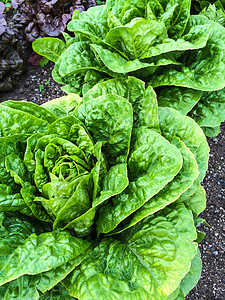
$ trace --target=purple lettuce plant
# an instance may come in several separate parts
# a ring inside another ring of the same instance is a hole
[[[5,9],[5,4],[2,2],[0,2],[0,92],[9,91],[16,85],[19,77],[23,72],[25,68],[24,61],[22,57],[21,50],[20,42],[15,38],[15,34],[9,27],[7,23],[6,17],[3,13]]]
[[[0,37],[4,32],[6,27],[6,23],[5,16],[3,13],[5,9],[5,6],[3,2],[0,2]]]
[[[71,20],[73,12],[78,9],[80,11],[86,10],[88,7],[97,5],[95,0],[53,0],[49,1],[43,0],[39,0],[35,1],[31,0],[12,0],[12,7],[17,9],[17,12],[13,18],[14,22],[20,38],[24,38],[30,42],[32,42],[38,38],[48,36],[54,37],[60,35],[66,28],[67,23]]]

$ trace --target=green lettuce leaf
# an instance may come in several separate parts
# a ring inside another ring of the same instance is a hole
[[[15,211],[27,206],[19,193],[20,189],[19,185],[16,182],[10,171],[12,171],[7,166],[7,159],[9,163],[10,156],[18,158],[19,161],[21,161],[21,157],[23,152],[25,148],[25,144],[26,140],[29,135],[21,134],[12,135],[7,137],[0,137],[0,196],[0,211],[11,211],[9,210]],[[20,168],[20,162],[16,167]],[[21,170],[22,172],[25,170]]]
[[[201,25],[199,25],[193,26],[188,33],[181,38],[176,40],[167,38],[163,39],[161,43],[156,44],[146,49],[140,57],[141,59],[153,57],[151,56],[158,56],[165,53],[176,51],[182,51],[189,50],[200,49],[206,46],[212,27],[211,23],[205,26]]]
[[[210,20],[215,22],[223,26],[225,26],[225,15],[224,4],[223,0],[222,1],[218,1],[214,0],[216,1],[209,1],[211,2],[205,1],[199,1],[201,6],[203,9],[200,13],[200,14],[205,16]],[[211,3],[214,3],[212,6]]]
[[[108,172],[103,179],[102,184],[102,190],[99,196],[95,198],[93,202],[92,201],[92,206],[87,212],[80,216],[75,219],[66,225],[64,228],[73,228],[76,233],[83,236],[84,234],[88,232],[90,228],[93,224],[96,212],[97,206],[101,205],[107,200],[113,196],[115,196],[119,194],[128,186],[129,182],[127,174],[127,168],[126,164],[118,164],[110,168]]]
[[[196,124],[194,120],[188,117],[182,115],[175,110],[168,108],[159,108],[159,115],[160,127],[162,131],[163,136],[167,137],[172,136],[176,136],[180,138],[186,145],[191,151],[193,153],[198,164],[199,171],[200,173],[197,179],[195,180],[194,185],[188,192],[190,195],[194,193],[196,188],[203,179],[205,175],[208,166],[209,148],[205,136],[200,127]],[[196,148],[196,140],[198,140],[198,145]]]
[[[115,78],[98,84],[88,91],[82,99],[82,103],[95,99],[102,95],[113,94],[118,95],[124,98],[127,98],[132,105],[133,109],[133,116],[134,122],[133,126],[136,127],[143,126],[159,131],[159,126],[157,104],[156,96],[154,92],[151,87],[145,88],[145,83],[137,78],[130,76],[127,80],[123,79],[119,79]]]
[[[170,208],[166,208],[154,216],[147,218],[135,226],[130,231],[126,231],[115,238],[106,238],[102,240],[89,257],[64,280],[65,285],[71,295],[80,299],[89,299],[98,298],[103,296],[109,299],[115,299],[150,298],[167,299],[167,296],[176,289],[180,281],[189,270],[192,260],[196,253],[196,244],[191,242],[196,238],[196,233],[192,218],[183,205],[177,205]]]
[[[77,18],[68,23],[68,30],[74,32],[75,34],[79,33],[83,34],[93,42],[97,41],[102,42],[100,41],[104,40],[108,30],[107,19],[107,11],[105,10],[105,6],[101,5],[103,6],[99,6],[93,7],[79,14],[79,18]]]
[[[46,121],[38,118],[29,113],[23,111],[8,107],[1,103],[0,116],[1,120],[0,129],[0,135],[1,137],[8,136],[16,134],[32,134],[37,132],[41,132],[45,133],[48,125],[49,123]]]
[[[197,104],[191,111],[189,114],[201,127],[218,127],[225,119],[225,89],[220,90],[212,92],[204,92],[200,100]]]
[[[31,281],[29,276],[25,275],[27,276],[22,276],[4,286],[0,287],[0,296],[1,296],[3,300],[12,300],[16,299],[33,300],[40,299],[38,291],[34,282]],[[3,287],[8,287],[2,292],[1,294],[1,289],[5,288]]]
[[[182,168],[172,181],[168,183],[165,187],[154,196],[150,199],[139,209],[126,220],[120,224],[120,226],[114,231],[111,233],[114,234],[120,232],[126,229],[131,227],[146,217],[158,211],[178,199],[179,201],[182,197],[181,195],[193,185],[193,183],[197,178],[199,174],[198,167],[197,163],[192,152],[188,148],[179,138],[171,138],[171,143],[177,147],[180,152],[182,156],[183,162]],[[189,200],[191,197],[185,199]]]
[[[183,115],[187,115],[198,102],[201,99],[202,93],[201,91],[195,90],[188,88],[172,86],[168,87],[165,87],[161,89],[157,92],[158,100],[158,105],[161,107],[169,107],[178,111]]]
[[[69,46],[63,53],[61,57],[61,62],[59,68],[59,72],[62,77],[70,75],[75,74],[83,73],[90,69],[99,70],[100,70],[102,66],[99,63],[96,59],[93,52],[91,51],[90,44],[89,42],[76,42]]]
[[[197,217],[206,207],[206,193],[204,189],[200,184],[197,189],[193,195],[191,197],[187,197],[185,194],[181,196],[178,200],[179,202],[183,202],[187,208],[191,210],[193,214],[194,218],[198,218]]]
[[[18,278],[23,275],[30,274],[28,275],[33,275],[48,271],[61,265],[76,257],[88,248],[89,242],[74,237],[69,234],[69,232],[63,231],[51,231],[53,232],[44,233],[38,236],[35,234],[30,235],[24,242],[21,246],[17,247],[14,251],[9,257],[5,264],[2,268],[0,272],[1,275],[0,280],[0,285],[11,281]]]
[[[29,236],[30,235],[35,232],[35,230],[31,223],[26,220],[23,218],[5,215],[4,213],[0,213],[1,228],[0,233],[0,237],[1,237],[0,241],[1,257],[10,255],[18,246],[23,244],[24,242]]]
[[[166,35],[166,29],[163,25],[156,21],[147,20],[141,19],[133,19],[131,23],[126,24],[125,26],[118,26],[114,28],[108,32],[105,38],[106,42],[112,46],[115,49],[121,52],[121,53],[125,53],[126,57],[132,60],[138,59],[142,57],[146,57],[145,54],[151,46],[163,39]]]
[[[203,16],[192,16],[191,19],[192,25],[213,25],[209,38],[205,47],[199,50],[187,51],[181,56],[179,60],[182,61],[182,67],[172,68],[166,68],[158,70],[150,79],[149,84],[155,87],[169,85],[181,86],[204,91],[212,91],[224,88],[225,84],[225,59],[223,54],[224,52],[224,45],[223,41],[225,37],[225,28],[218,24],[212,22]]]
[[[101,141],[105,142],[106,152],[110,163],[121,163],[126,162],[129,151],[129,147],[133,122],[133,116],[131,104],[124,98],[114,95],[102,95],[102,96],[80,104],[75,112],[75,116],[84,123],[89,132],[92,133],[93,137],[95,141]]]
[[[31,102],[17,101],[10,100],[2,103],[2,105],[26,112],[38,118],[46,121],[51,124],[53,122],[56,120],[57,120],[57,116],[53,113],[48,110],[47,110],[41,106],[38,106]]]
[[[132,213],[138,209],[162,189],[165,185],[169,183],[180,170],[182,166],[182,157],[178,149],[170,143],[159,134],[149,129],[141,127],[136,133],[135,139],[135,143],[129,158],[128,164],[130,183],[127,189],[119,195],[113,198],[112,203],[109,203],[101,208],[99,217],[97,221],[97,229],[98,233],[107,233],[114,229],[119,223]],[[155,171],[160,169],[160,172]]]
[[[81,100],[79,96],[74,94],[69,94],[69,95],[58,98],[47,102],[42,105],[42,107],[43,107],[55,114],[57,117],[62,118],[73,114],[73,112]]]
[[[68,292],[64,287],[62,284],[58,284],[58,285],[49,291],[45,293],[40,295],[39,300],[53,300],[57,299],[62,300],[60,299],[69,300],[73,300],[74,298],[75,297],[71,297]]]
[[[65,43],[61,40],[57,38],[47,37],[43,38],[40,38],[35,40],[32,44],[33,50],[40,55],[45,57],[51,61],[56,62],[65,49],[66,47]]]
[[[150,64],[148,63],[142,62],[138,59],[130,60],[128,60],[116,51],[111,51],[105,48],[104,48],[100,45],[92,44],[91,46],[94,51],[95,51],[97,56],[99,56],[103,64],[110,70],[116,73],[126,73],[134,71],[151,66],[154,66],[154,63]]]
[[[216,126],[218,127],[202,127],[202,129],[206,136],[210,137],[214,137],[218,135],[220,131],[220,126]]]
[[[176,291],[173,292],[168,298],[168,300],[185,300],[186,295],[194,288],[200,278],[202,269],[202,264],[201,260],[200,253],[199,249],[197,249],[197,253],[193,259],[191,263],[191,267],[189,272],[185,275]]]

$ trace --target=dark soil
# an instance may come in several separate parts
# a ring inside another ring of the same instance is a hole
[[[200,280],[196,287],[189,294],[186,299],[191,300],[207,300],[216,299],[221,300],[225,299],[225,286],[224,263],[225,259],[224,255],[225,245],[224,239],[225,231],[225,171],[225,123],[222,124],[220,134],[215,138],[209,138],[210,152],[209,168],[204,179],[203,184],[207,194],[207,209],[199,216],[206,220],[210,227],[202,226],[199,229],[207,234],[199,246],[202,255],[203,267],[202,275]],[[37,104],[41,104],[47,101],[65,95],[60,89],[60,86],[54,82],[51,76],[51,71],[54,64],[49,64],[43,68],[41,67],[35,67],[28,65],[27,73],[22,76],[15,91],[4,93],[0,93],[0,102],[8,100],[23,100],[33,102]]]
[[[201,277],[196,287],[189,294],[186,299],[190,300],[201,299],[209,300],[214,299],[222,300],[225,299],[225,275],[224,271],[225,253],[225,170],[225,122],[221,126],[220,134],[214,138],[208,138],[208,142],[210,147],[210,155],[208,169],[205,177],[203,183],[207,196],[207,206],[204,212],[199,216],[206,220],[210,227],[202,226],[198,229],[206,233],[204,240],[199,245],[201,253],[203,265],[203,269]]]

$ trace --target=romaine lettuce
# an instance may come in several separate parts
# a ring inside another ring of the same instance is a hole
[[[133,76],[126,79],[112,79],[98,84],[88,91],[83,98],[73,94],[48,102],[40,107],[32,103],[9,101],[1,103],[0,108],[0,258],[0,294],[3,299],[47,299],[51,297],[70,299],[131,299],[135,298],[168,299],[175,299],[174,295],[185,294],[196,284],[201,267],[197,251],[195,219],[205,206],[205,195],[200,185],[206,171],[209,151],[204,133],[194,120],[171,108],[158,108],[156,94],[150,86],[146,88],[145,83]]]
[[[195,11],[196,1],[166,0],[146,0],[124,1],[108,0],[105,5],[93,7],[79,14],[74,14],[74,18],[68,25],[68,30],[75,34],[75,38],[68,38],[67,34],[63,52],[59,49],[52,59],[56,63],[53,73],[54,80],[65,85],[61,88],[67,93],[74,92],[83,95],[98,82],[107,80],[113,77],[125,79],[131,75],[143,80],[157,90],[166,89],[168,101],[161,101],[161,106],[177,107],[187,113],[193,108],[193,112],[189,116],[196,116],[195,120],[203,127],[205,132],[211,134],[218,132],[212,128],[217,128],[225,118],[223,114],[219,112],[219,108],[225,105],[223,100],[218,107],[210,97],[210,101],[204,102],[204,112],[198,96],[203,90],[204,93],[217,91],[225,89],[225,58],[224,54],[225,48],[224,8],[219,1],[212,5],[206,1],[199,1],[200,14],[191,15],[191,11]],[[36,52],[51,59],[52,54],[58,46],[59,41],[54,38],[43,38],[35,41],[32,46]],[[174,86],[184,94],[177,99]],[[189,90],[190,96],[186,97]],[[55,61],[56,56],[60,57]]]

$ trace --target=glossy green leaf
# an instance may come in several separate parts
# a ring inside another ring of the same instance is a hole
[[[84,175],[82,179],[77,186],[75,191],[71,198],[67,201],[58,213],[56,220],[54,222],[53,227],[54,229],[63,227],[68,223],[69,223],[74,219],[78,217],[86,212],[90,209],[91,205],[91,195],[93,187],[92,179],[90,174],[87,175]]]
[[[100,243],[93,251],[92,255],[83,262],[64,282],[71,295],[80,299],[90,299],[104,297],[107,299],[156,299],[167,299],[167,297],[178,286],[180,281],[189,270],[192,259],[196,253],[196,244],[191,242],[196,238],[196,233],[192,218],[186,209],[181,205],[177,205],[172,208],[166,208],[154,216],[147,218],[134,227],[130,231],[126,231],[121,235],[116,238],[105,238]]]
[[[44,166],[44,152],[39,149],[35,152],[35,162],[36,162],[35,166],[34,181],[37,188],[41,193],[42,191],[42,189],[45,183],[46,184],[48,181],[48,176],[46,168]]]
[[[65,49],[66,48],[65,43],[61,40],[57,38],[47,37],[43,38],[40,38],[35,40],[32,44],[33,50],[40,55],[45,57],[51,61],[56,62],[62,53]]]
[[[53,122],[56,120],[57,120],[57,116],[55,114],[50,111],[49,111],[42,107],[44,106],[38,106],[32,102],[18,101],[9,100],[2,103],[2,105],[9,107],[26,112],[38,118],[46,121],[51,124]]]
[[[178,200],[179,202],[183,202],[187,208],[191,210],[193,214],[194,218],[198,218],[197,217],[206,207],[206,193],[204,189],[201,185],[199,185],[196,191],[192,196],[188,197],[185,194],[181,196]]]
[[[0,257],[5,256],[7,257],[9,255],[20,245],[22,245],[24,242],[29,236],[31,234],[35,232],[35,230],[31,223],[23,218],[21,218],[13,216],[8,216],[3,214],[3,217],[1,226],[5,226],[0,230]],[[2,263],[0,258],[0,263],[2,269]]]
[[[158,105],[161,107],[169,107],[174,109],[180,112],[181,114],[186,115],[194,107],[201,98],[202,94],[202,92],[200,91],[182,87],[170,86],[171,87],[167,87],[160,89],[157,93]]]
[[[102,96],[80,104],[75,112],[75,116],[84,123],[89,132],[91,133],[95,141],[101,141],[106,142],[105,147],[105,153],[110,163],[114,164],[115,163],[126,162],[129,151],[131,134],[133,119],[133,114],[131,105],[126,99],[119,96],[113,95],[102,95]]]
[[[38,236],[35,234],[30,235],[28,239],[25,240],[24,244],[16,248],[13,253],[9,258],[6,263],[2,268],[0,272],[1,275],[0,280],[0,286],[19,277],[28,274],[33,275],[48,271],[61,265],[76,257],[88,248],[89,242],[71,236],[69,232],[63,231],[51,231],[53,232],[44,233]]]
[[[170,182],[160,191],[132,215],[129,221],[125,221],[114,231],[111,233],[116,233],[121,232],[126,229],[131,227],[146,217],[156,212],[175,201],[179,198],[182,198],[182,194],[191,187],[193,183],[199,175],[198,166],[193,154],[183,142],[178,138],[170,138],[171,143],[177,147],[181,153],[183,160],[183,164],[181,169],[171,182]],[[189,202],[190,197],[186,198]]]
[[[212,92],[204,92],[200,100],[197,104],[192,110],[189,114],[201,127],[215,127],[220,126],[221,122],[225,121],[225,89],[220,90]]]
[[[223,26],[225,26],[225,13],[223,0],[222,1],[218,1],[215,0],[210,2],[215,4],[211,5],[209,1],[204,1],[201,3],[200,4],[203,9],[204,6],[204,9],[199,13],[202,15],[206,16],[208,19],[218,23]]]
[[[189,50],[200,49],[206,46],[212,27],[213,26],[209,24],[205,26],[201,25],[199,25],[193,26],[187,34],[176,40],[167,38],[165,38],[162,42],[152,46],[146,49],[140,57],[141,59],[148,58],[170,52],[177,51],[185,51]]]
[[[136,18],[140,18],[145,16],[146,2],[147,1],[143,1],[131,0],[133,1],[128,0],[128,1],[123,0],[121,1],[107,1],[106,6],[106,7],[112,11],[112,12],[120,21],[123,24],[129,23],[132,19]]]
[[[42,105],[45,109],[46,108],[60,118],[72,115],[75,109],[81,100],[79,96],[74,94],[69,94],[69,95],[58,98],[55,99],[47,102]]]
[[[31,281],[29,276],[25,275],[27,276],[22,276],[13,281],[9,283],[6,290],[2,296],[2,299],[5,300],[16,300],[20,299],[29,300],[34,300],[39,299],[39,294],[35,284],[36,283]]]
[[[60,299],[67,300],[73,300],[74,298],[70,296],[68,292],[64,287],[62,284],[58,284],[58,285],[49,291],[45,293],[40,295],[39,300],[53,300],[57,299],[62,300]]]
[[[66,44],[66,47],[70,46],[71,44],[79,40],[80,39],[75,38],[77,37],[72,37],[66,32],[62,32],[62,34]]]
[[[73,137],[73,133],[75,133],[75,127],[77,127],[77,126],[82,128],[81,124],[82,124],[79,120],[73,117],[73,113],[70,113],[72,114],[66,117],[63,117],[59,119],[49,126],[47,133],[49,135],[53,137],[57,137],[74,142],[75,140],[76,142],[76,137]]]
[[[11,176],[10,171],[6,169],[6,157],[11,154],[14,154],[18,156],[18,157],[22,157],[25,147],[26,139],[27,139],[29,135],[23,134],[17,134],[8,136],[2,137],[0,137],[0,184],[2,184],[7,185],[10,190],[12,187],[12,193],[10,192],[11,195],[15,192],[19,192],[19,190],[18,186],[15,182],[13,177]],[[2,191],[4,195],[6,193]]]
[[[118,164],[110,168],[110,169],[103,178],[102,183],[102,189],[100,193],[94,200],[92,203],[92,207],[85,213],[68,224],[65,228],[73,228],[76,233],[80,235],[83,235],[88,232],[93,223],[95,216],[97,206],[101,205],[107,200],[114,196],[120,194],[128,186],[129,182],[127,174],[127,164]]]
[[[100,41],[100,42],[105,39],[106,34],[108,30],[107,21],[107,13],[104,6],[97,6],[92,8],[87,11],[83,12],[80,13],[79,18],[72,20],[68,25],[68,30],[74,32],[75,34],[77,33],[81,33],[81,34],[86,36],[87,37],[92,41]]]
[[[15,182],[18,184],[23,186],[25,181],[29,182],[31,181],[31,177],[29,172],[28,174],[25,164],[24,165],[23,160],[16,154],[12,153],[7,156],[5,160],[5,166],[7,170],[8,171],[9,171],[11,176],[13,177]]]
[[[40,292],[45,293],[49,290],[51,290],[60,282],[72,271],[86,258],[89,252],[88,248],[78,256],[62,265],[49,271],[38,274],[31,277],[30,276],[30,281],[35,282],[36,286]]]
[[[77,204],[77,208],[73,212],[71,215],[67,213],[67,217],[70,218],[78,213],[84,209],[84,204],[83,206],[81,201],[79,207],[79,191],[83,192],[82,191],[83,185],[79,186],[82,181],[83,181],[85,176],[87,177],[87,174],[76,176],[71,182],[59,180],[58,178],[54,179],[54,177],[52,174],[52,181],[47,183],[43,187],[43,196],[47,198],[40,197],[36,197],[34,201],[40,201],[46,210],[49,214],[54,219],[59,215],[64,206],[68,203],[69,206],[73,206],[73,200],[78,201],[74,205]],[[85,200],[86,206],[88,206],[90,198]],[[66,212],[64,211],[61,216],[63,215],[66,216]],[[76,193],[77,186],[80,190]]]
[[[36,191],[35,187],[30,185],[31,184],[25,184],[21,190],[21,194],[26,204],[32,212],[34,216],[38,219],[42,221],[48,222],[52,222],[52,220],[43,208],[43,207],[39,205],[39,203],[34,202],[35,196],[35,191]]]
[[[12,176],[13,171],[12,173],[8,168],[7,172],[5,169],[6,160],[5,159],[1,160],[0,158],[0,164],[2,160],[2,165],[0,168],[1,174],[0,179],[2,178],[5,180],[1,180],[3,183],[0,184],[0,211],[4,212],[5,211],[16,211],[22,209],[26,207],[26,204],[23,199],[20,193],[19,192],[20,188],[19,187],[16,183],[14,179],[14,176]],[[4,181],[8,183],[6,184],[5,182],[4,184]]]
[[[176,6],[172,9],[173,13],[170,19],[170,24],[167,23],[168,34],[171,38],[171,36],[175,39],[179,38],[182,35],[186,28],[190,15],[191,0],[181,1],[183,0],[175,0],[171,1],[166,1],[164,2],[168,3],[165,10],[165,14],[167,13],[167,9],[169,11],[171,7]],[[165,1],[158,1],[162,3]]]
[[[216,126],[218,127],[202,127],[202,129],[206,136],[210,137],[214,137],[218,135],[220,131],[220,126]]]
[[[0,210],[1,212],[12,211],[16,211],[26,207],[26,204],[23,199],[19,193],[16,194],[6,195],[3,196],[1,192],[0,193]]]
[[[169,85],[181,86],[204,91],[212,91],[224,88],[225,84],[225,68],[224,45],[223,41],[225,37],[225,28],[220,25],[210,21],[203,16],[192,16],[191,21],[192,25],[213,25],[208,41],[205,47],[199,50],[187,51],[181,57],[182,67],[161,69],[151,77],[149,84],[155,87]]]
[[[82,99],[82,103],[86,102],[87,101],[91,101],[96,98],[103,95],[111,94],[120,96],[127,99],[133,104],[136,98],[138,102],[139,100],[143,95],[145,87],[145,83],[142,81],[134,77],[128,77],[128,79],[114,78],[97,84],[93,87],[86,93]]]
[[[63,76],[85,72],[90,69],[98,70],[102,69],[95,57],[93,52],[91,51],[89,42],[77,42],[75,43],[74,43],[65,50],[61,58],[61,63],[59,67],[59,72],[61,76]]]
[[[60,56],[55,64],[55,65],[52,71],[52,75],[53,81],[54,79],[57,83],[61,84],[65,84],[66,78],[61,76],[59,72],[60,65],[62,61],[62,56]]]
[[[158,111],[158,107],[156,97],[156,95],[153,89],[149,86],[144,92],[143,96],[140,101],[133,101],[134,100],[133,98],[131,102],[134,108],[134,128],[138,128],[142,126],[155,130],[159,132],[160,132],[159,124]]]
[[[117,225],[132,213],[138,209],[162,189],[165,185],[169,183],[180,170],[182,166],[182,157],[178,149],[170,143],[159,134],[147,128],[140,128],[136,133],[134,146],[130,155],[128,165],[130,183],[128,187],[124,192],[112,199],[112,203],[109,203],[101,208],[99,217],[97,221],[97,227],[98,233],[107,233],[114,229]]]
[[[32,115],[29,113],[25,112],[2,105],[0,105],[0,116],[1,120],[0,129],[0,136],[8,136],[16,134],[31,134],[39,132],[41,132],[45,133],[47,129],[49,123]]]
[[[166,35],[166,29],[163,25],[156,21],[146,20],[140,19],[134,20],[130,23],[129,23],[124,26],[119,26],[114,28],[108,32],[105,38],[106,42],[112,46],[115,49],[126,55],[130,60],[134,60],[140,58],[144,55],[146,58],[145,54],[152,45],[162,40]]]
[[[106,9],[111,11],[119,20],[120,18],[121,12],[123,8],[127,1],[128,0],[119,0],[121,1],[115,0],[108,0],[106,3]],[[136,0],[134,3],[136,4]]]
[[[176,136],[180,138],[191,151],[193,153],[198,164],[199,171],[200,173],[198,177],[195,181],[193,189],[188,192],[192,195],[195,191],[195,190],[204,177],[208,166],[209,148],[205,136],[200,127],[196,124],[194,120],[188,117],[182,115],[175,110],[168,108],[159,108],[159,117],[160,127],[163,135],[167,138],[167,137]]]
[[[138,59],[130,60],[125,59],[122,55],[115,51],[111,51],[99,45],[93,44],[91,46],[96,52],[106,67],[112,71],[118,73],[126,73],[134,71],[151,66],[151,64],[146,63],[142,62]]]
[[[25,164],[28,171],[34,173],[35,171],[36,165],[35,156],[35,152],[34,152],[36,144],[39,139],[40,138],[44,136],[44,134],[40,133],[36,133],[38,134],[33,134],[27,139],[27,143],[26,148],[24,155],[24,164]]]
[[[200,278],[202,269],[202,264],[201,260],[200,253],[199,249],[197,249],[197,253],[193,259],[191,263],[191,267],[190,270],[185,276],[182,280],[177,290],[172,294],[168,297],[168,300],[184,300],[186,296],[195,286]],[[175,297],[172,295],[176,295]]]
[[[151,87],[145,88],[145,83],[142,81],[130,75],[127,80],[119,79],[115,78],[95,85],[92,89],[90,89],[82,99],[82,103],[87,101],[91,101],[96,98],[102,95],[113,94],[120,96],[124,98],[127,98],[132,105],[133,109],[134,127],[145,126],[149,128],[155,128],[158,132],[159,130],[157,104],[155,94]]]

